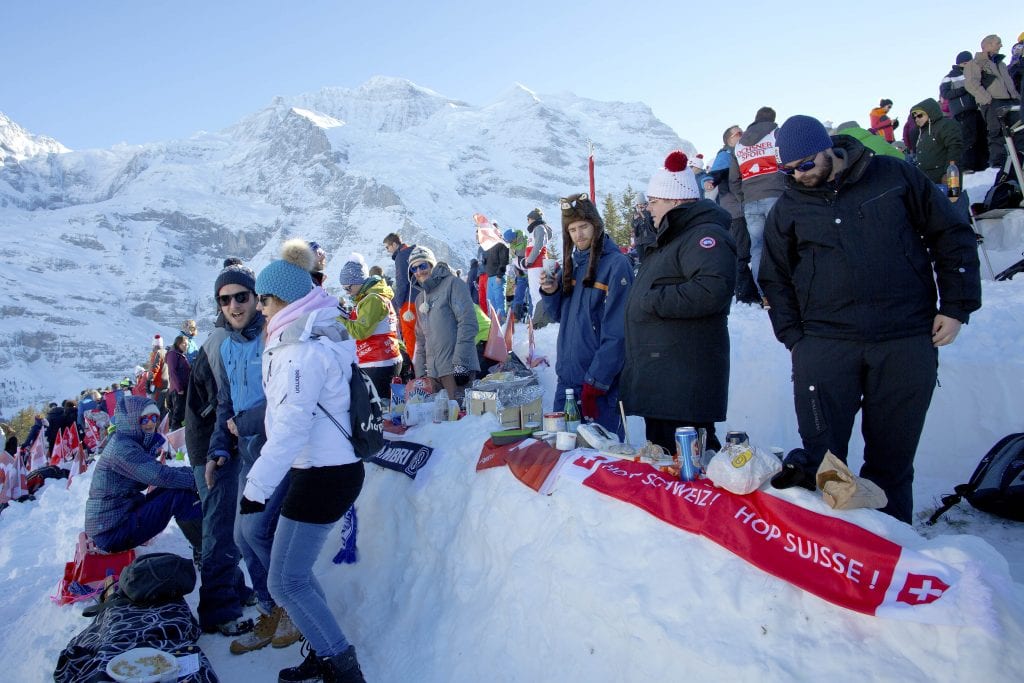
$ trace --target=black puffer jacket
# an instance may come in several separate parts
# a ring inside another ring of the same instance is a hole
[[[625,363],[620,384],[625,407],[630,413],[659,419],[701,422],[722,421],[726,418],[728,390],[730,349],[727,322],[736,276],[736,248],[729,231],[730,214],[708,199],[672,208],[665,216],[656,242],[647,247],[626,303],[625,322]]]
[[[832,136],[835,151],[847,159],[847,166],[836,182],[809,189],[789,180],[787,190],[769,214],[765,228],[765,244],[758,280],[770,304],[770,316],[777,338],[789,349],[805,335],[861,341],[879,341],[930,333],[936,312],[964,322],[981,306],[979,263],[973,230],[954,211],[947,199],[919,170],[904,162],[887,156],[876,156],[851,136]],[[941,303],[937,310],[936,280]]]
[[[184,417],[186,446],[190,462],[193,467],[205,465],[211,436],[216,425],[217,385],[205,346],[199,352],[192,366],[188,382]]]
[[[923,110],[928,116],[929,120],[920,130],[916,146],[916,164],[933,183],[942,183],[949,161],[960,162],[964,146],[960,124],[950,118],[945,117],[938,103],[932,98],[928,98],[913,107],[912,111]]]

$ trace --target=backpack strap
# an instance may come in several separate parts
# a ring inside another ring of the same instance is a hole
[[[347,439],[351,440],[351,436],[344,428],[331,414],[331,413],[318,402],[317,406],[332,422],[342,433]]]

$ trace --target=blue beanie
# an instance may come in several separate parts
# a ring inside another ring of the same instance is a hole
[[[357,285],[362,285],[369,276],[368,268],[362,255],[354,252],[343,266],[340,273],[339,282],[342,286]]]
[[[833,147],[833,143],[823,124],[813,117],[802,115],[794,115],[786,120],[776,134],[776,144],[781,165],[785,165],[810,156]]]
[[[255,281],[255,290],[258,295],[269,294],[287,303],[292,303],[306,296],[314,287],[309,271],[315,263],[315,255],[305,240],[292,239],[285,243],[282,248],[282,260],[273,261],[260,272]]]
[[[506,229],[503,234],[503,239],[507,242],[512,242],[515,236],[514,230],[510,229]]]
[[[224,268],[219,274],[215,281],[214,292],[215,297],[219,295],[221,288],[229,284],[241,285],[250,291],[254,289],[255,283],[255,276],[252,270],[240,264],[234,264]]]

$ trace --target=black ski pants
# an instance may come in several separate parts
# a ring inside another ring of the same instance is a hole
[[[913,508],[913,462],[937,377],[937,353],[928,334],[880,342],[862,342],[806,336],[792,348],[794,396],[799,430],[804,448],[815,462],[821,462],[827,449],[845,462],[856,413],[860,410],[864,443],[864,464],[859,475],[878,485],[887,494],[888,504],[882,511],[911,524]]]

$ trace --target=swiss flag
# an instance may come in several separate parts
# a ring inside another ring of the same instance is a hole
[[[897,601],[912,605],[928,604],[937,600],[951,587],[936,576],[908,573],[902,588],[897,597]]]
[[[66,456],[66,446],[64,434],[64,430],[58,430],[55,436],[55,440],[52,451],[49,464],[53,466],[58,465],[63,462]]]
[[[38,469],[46,465],[46,441],[42,430],[41,429],[29,450],[30,456],[30,462],[29,467],[30,471]]]
[[[100,441],[98,428],[94,420],[86,417],[85,424],[85,445],[90,451],[94,451],[98,448]]]

